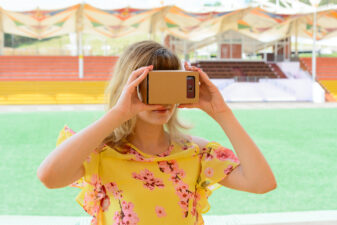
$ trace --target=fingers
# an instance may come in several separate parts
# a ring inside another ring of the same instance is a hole
[[[185,70],[190,71],[192,70],[190,65],[189,65],[187,61],[186,60],[184,64]]]
[[[208,86],[214,86],[214,85],[211,81],[208,76],[202,69],[198,68],[195,69],[199,72],[200,76],[200,79]]]
[[[131,82],[130,85],[132,88],[136,87],[144,80],[148,73],[153,67],[148,67],[150,68],[145,68],[147,69],[143,70],[143,73],[139,75],[136,79]]]
[[[186,61],[184,65],[186,70],[191,71],[199,72],[200,76],[200,80],[208,86],[212,86],[213,84],[210,80],[208,76],[203,70],[199,68],[194,66],[190,66]]]
[[[146,70],[152,70],[153,66],[154,65],[149,65],[151,66],[147,66],[141,67],[131,73],[130,77],[128,78],[127,85],[131,84],[132,82],[138,78],[138,76],[142,75],[145,69]]]

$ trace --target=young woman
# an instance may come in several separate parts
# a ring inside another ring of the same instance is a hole
[[[58,188],[69,186],[81,188],[76,200],[92,218],[91,224],[197,224],[204,224],[202,214],[207,212],[210,207],[207,199],[214,190],[222,186],[252,193],[266,193],[276,188],[276,181],[268,164],[257,146],[241,126],[217,88],[203,71],[196,67],[190,67],[186,62],[184,66],[186,70],[198,71],[200,76],[200,98],[198,104],[170,105],[148,105],[141,102],[137,93],[137,87],[151,70],[181,70],[180,61],[176,55],[158,43],[151,41],[142,41],[129,46],[119,60],[106,92],[108,102],[105,114],[91,125],[76,133],[65,124],[59,135],[56,148],[41,164],[37,172],[39,178],[47,188]],[[220,125],[234,147],[237,156],[229,149],[216,142],[185,134],[180,129],[188,128],[177,119],[178,108],[198,108],[204,111]]]

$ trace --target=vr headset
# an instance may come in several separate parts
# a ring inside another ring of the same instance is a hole
[[[138,95],[141,101],[146,104],[180,104],[197,103],[199,100],[199,73],[193,71],[171,70],[157,70],[153,71],[150,71],[145,79],[138,85],[137,89]]]

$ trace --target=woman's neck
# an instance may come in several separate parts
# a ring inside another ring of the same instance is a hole
[[[134,134],[132,134],[128,137],[128,141],[135,145],[135,146],[143,151],[149,151],[153,153],[161,153],[163,148],[167,148],[170,144],[170,140],[169,136],[165,131],[163,125],[157,125],[151,124],[141,120],[137,120],[134,130]],[[155,150],[158,149],[158,151]]]

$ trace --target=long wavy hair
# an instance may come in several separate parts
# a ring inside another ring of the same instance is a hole
[[[153,70],[180,70],[182,67],[178,56],[162,45],[156,42],[147,40],[148,41],[140,41],[129,46],[120,57],[116,63],[112,77],[105,90],[105,111],[108,111],[116,104],[129,77],[133,71],[141,67],[146,66],[153,65]],[[104,139],[102,145],[107,143],[111,146],[119,145],[122,139],[127,137],[134,132],[134,130],[137,118],[135,116],[114,129],[112,133]],[[184,123],[178,119],[178,108],[176,108],[168,122],[164,124],[164,128],[172,140],[179,140],[188,138],[181,130],[187,131],[188,129],[192,128],[192,124],[188,124]]]

